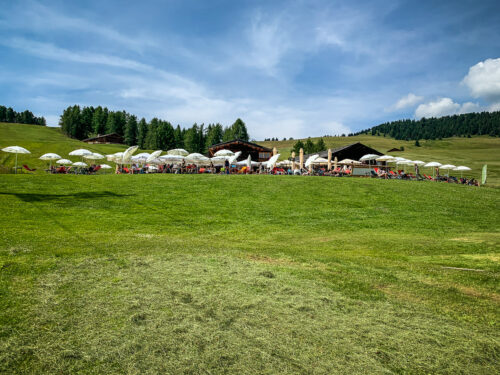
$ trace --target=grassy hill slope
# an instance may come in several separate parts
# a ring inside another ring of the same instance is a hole
[[[500,212],[498,208],[499,190],[456,185],[385,180],[286,176],[162,175],[68,175],[56,176],[0,175],[0,373],[157,374],[161,373],[316,374],[493,374],[500,367],[500,298],[499,281]]]
[[[431,141],[421,141],[421,147],[416,147],[413,141],[409,142],[396,140],[388,137],[364,135],[349,137],[327,137],[323,138],[328,148],[334,148],[356,142],[361,142],[383,153],[392,148],[399,148],[404,145],[405,152],[389,153],[394,156],[401,156],[413,160],[438,161],[444,164],[464,165],[473,169],[468,175],[480,179],[481,169],[484,164],[488,164],[488,184],[494,186],[500,186],[500,137],[476,136],[469,138],[461,138],[457,137]],[[296,140],[272,142],[258,142],[267,147],[276,147],[284,158],[289,157],[292,148]],[[318,138],[311,138],[315,143]]]
[[[465,165],[473,168],[469,175],[478,178],[480,177],[482,165],[488,164],[488,185],[493,186],[500,186],[500,139],[486,136],[467,138],[454,138],[432,141],[421,141],[422,147],[415,147],[413,142],[398,141],[387,137],[364,135],[352,137],[330,137],[324,138],[327,147],[333,148],[356,142],[361,142],[384,153],[391,148],[404,146],[406,151],[398,153],[391,153],[392,155],[427,161],[437,161],[459,165]],[[125,150],[126,146],[120,145],[89,145],[80,141],[68,138],[56,128],[27,125],[0,123],[0,148],[13,145],[17,145],[27,148],[32,154],[20,156],[20,163],[38,169],[37,173],[41,175],[49,163],[38,159],[44,153],[53,152],[77,162],[78,158],[69,158],[68,153],[77,148],[85,148],[103,154],[107,154]],[[289,157],[293,145],[296,141],[265,142],[258,142],[267,147],[277,147],[283,158]],[[0,165],[9,168],[13,167],[15,155],[11,154],[0,152]]]
[[[44,169],[48,167],[48,162],[37,159],[42,155],[51,152],[74,161],[80,161],[79,157],[69,157],[69,152],[79,148],[84,148],[94,152],[105,154],[113,153],[124,150],[127,146],[119,145],[90,145],[78,140],[72,139],[66,136],[57,128],[32,125],[3,123],[0,123],[0,149],[5,147],[14,145],[21,146],[29,150],[32,154],[19,155],[19,164],[26,164],[31,168],[38,168],[37,173],[44,173]],[[11,168],[14,166],[15,154],[0,152],[0,166]]]

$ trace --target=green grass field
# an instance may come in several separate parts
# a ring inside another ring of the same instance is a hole
[[[500,207],[498,139],[483,137],[445,140],[426,145],[416,151],[404,143],[380,137],[327,139],[328,147],[357,140],[384,151],[393,146],[406,145],[404,155],[422,155],[421,159],[435,159],[479,168],[485,160],[490,167],[490,184],[480,188],[440,183],[373,179],[251,175],[247,176],[198,175],[44,175],[40,154],[55,151],[65,158],[72,149],[84,147],[104,154],[124,149],[116,145],[87,145],[64,137],[55,129],[0,123],[0,147],[18,144],[34,152],[21,162],[40,169],[33,175],[0,174],[0,373],[17,374],[182,374],[285,374],[490,374],[498,372],[500,361]],[[13,156],[0,152],[0,164],[11,166]],[[285,157],[291,142],[278,145]],[[465,152],[464,161],[452,157]]]
[[[285,176],[136,175],[64,176],[1,175],[0,180],[1,227],[0,246],[0,373],[114,373],[118,374],[193,373],[303,373],[320,374],[345,373],[374,374],[400,373],[493,374],[500,367],[499,274],[500,215],[498,189],[418,182]]]

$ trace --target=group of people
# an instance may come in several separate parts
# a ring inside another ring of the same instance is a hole
[[[87,167],[86,167],[62,166],[52,166],[48,169],[45,171],[52,174],[94,174],[98,172],[101,168],[101,167],[102,166],[93,164]]]

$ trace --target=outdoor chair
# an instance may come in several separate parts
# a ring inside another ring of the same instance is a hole
[[[32,169],[27,166],[28,165],[23,165],[23,167],[26,171],[31,172],[37,171],[35,170],[37,169]]]

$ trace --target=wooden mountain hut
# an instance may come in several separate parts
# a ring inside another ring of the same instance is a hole
[[[241,155],[238,160],[244,160],[250,155],[252,160],[260,162],[267,161],[272,155],[272,149],[250,142],[236,139],[231,141],[215,144],[210,147],[208,151],[209,157],[213,157],[216,152],[220,150],[225,149],[235,152],[241,151]]]

